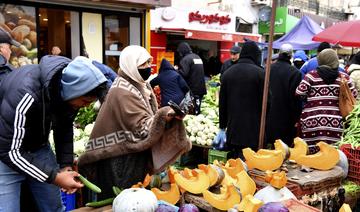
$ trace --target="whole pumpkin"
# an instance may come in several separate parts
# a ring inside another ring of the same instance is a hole
[[[127,211],[138,212],[155,212],[158,206],[157,201],[157,199],[153,192],[150,191],[142,188],[131,188],[123,190],[114,200],[113,203],[113,212],[123,212]]]

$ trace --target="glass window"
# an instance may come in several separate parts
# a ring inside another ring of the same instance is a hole
[[[0,4],[0,26],[11,34],[15,40],[22,44],[20,47],[11,46],[11,56],[9,62],[16,67],[28,64],[38,64],[37,52],[37,48],[36,17],[35,7],[31,7],[18,5],[6,4]]]
[[[79,33],[77,29],[75,33],[74,28],[78,29],[78,13],[66,10],[56,9],[43,8],[39,8],[39,21],[40,25],[39,44],[39,51],[40,57],[48,54],[52,54],[64,56],[69,58],[79,55],[72,55],[72,41],[76,37],[74,49],[79,49]],[[75,15],[74,17],[73,12]]]
[[[129,20],[130,16],[125,14],[119,15],[104,15],[104,22],[105,52],[105,59],[104,63],[111,67],[115,71],[117,71],[119,67],[119,58],[121,50],[130,44]]]

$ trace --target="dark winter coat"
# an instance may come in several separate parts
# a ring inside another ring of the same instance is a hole
[[[221,68],[221,71],[220,72],[222,76],[229,67],[230,69],[230,67],[238,62],[238,60],[236,61],[235,62],[230,59],[226,60],[223,64]]]
[[[161,90],[161,107],[169,105],[168,104],[169,100],[171,100],[178,104],[182,101],[185,95],[189,90],[189,89],[185,81],[176,71],[167,59],[163,59],[160,66],[159,73],[157,77],[150,81],[151,86],[155,88],[158,84]]]
[[[220,97],[219,104],[219,113],[220,129],[227,129],[227,143],[240,147],[238,148],[250,147],[255,150],[258,148],[259,131],[262,107],[263,86],[264,82],[265,72],[260,66],[261,56],[260,50],[254,42],[246,42],[241,52],[238,63],[230,67],[224,74],[221,79]]]
[[[4,79],[6,75],[12,71],[12,67],[8,64],[6,58],[4,56],[0,55],[0,86],[3,79]]]
[[[204,71],[203,62],[200,57],[196,54],[192,53],[191,47],[185,42],[179,44],[177,50],[181,58],[179,66],[179,72],[187,83],[193,95],[198,96],[202,96],[206,94],[206,89],[204,75]]]
[[[296,89],[302,78],[301,72],[293,66],[291,64],[289,59],[280,54],[277,62],[271,65],[271,68],[269,84],[269,89],[271,92],[271,107],[267,113],[266,135],[268,143],[274,143],[275,139],[280,139],[289,145],[292,145],[296,132],[294,125],[299,119],[301,112],[301,102],[299,98],[295,96]]]
[[[40,161],[31,154],[49,143],[48,139],[51,126],[53,129],[57,160],[60,166],[70,166],[73,162],[73,122],[76,112],[61,100],[60,88],[59,90],[62,71],[71,60],[67,58],[58,56],[44,56],[38,65],[26,65],[8,74],[5,81],[2,82],[0,89],[0,160],[16,171],[27,175],[41,182],[52,182],[60,168],[50,166],[44,161]]]

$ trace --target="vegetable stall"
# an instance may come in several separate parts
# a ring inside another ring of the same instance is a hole
[[[201,160],[188,160],[181,158],[164,172],[157,175],[148,175],[145,179],[129,188],[117,188],[113,198],[105,200],[99,200],[86,205],[90,207],[79,208],[75,211],[112,210],[118,202],[116,201],[122,189],[134,197],[128,196],[122,202],[129,202],[141,199],[149,194],[149,201],[155,197],[156,202],[141,202],[144,208],[148,204],[149,208],[157,207],[156,211],[178,211],[182,207],[181,211],[266,211],[265,209],[274,207],[281,211],[337,211],[342,207],[344,211],[349,211],[349,203],[353,208],[360,192],[359,181],[352,181],[352,161],[345,150],[346,157],[340,150],[323,142],[317,144],[318,152],[310,155],[306,142],[299,138],[294,139],[293,147],[289,147],[280,140],[274,141],[274,149],[265,149],[253,150],[249,148],[243,149],[244,160],[237,158],[227,158],[226,152],[212,149],[212,141],[218,131],[218,112],[217,103],[219,87],[213,86],[218,84],[219,79],[215,78],[208,82],[208,93],[204,98],[202,114],[198,116],[187,115],[184,121],[188,137],[193,143],[193,148],[201,149]],[[347,126],[342,140],[339,144],[342,150],[351,143],[357,149],[357,128],[360,105],[353,112],[346,120]],[[83,129],[77,129],[75,133],[76,142],[80,148],[76,148],[77,154],[81,154],[83,146],[91,131],[93,120],[82,123]],[[349,172],[349,178],[344,182],[345,173]],[[353,176],[360,176],[358,172]],[[353,147],[348,151],[354,151]],[[349,157],[349,165],[346,164]],[[89,109],[84,111],[89,113]],[[131,188],[134,192],[129,192]],[[192,208],[186,210],[182,208]]]

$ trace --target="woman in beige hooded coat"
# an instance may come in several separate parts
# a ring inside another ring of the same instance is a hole
[[[122,52],[120,58],[120,66],[119,75],[115,80],[110,89],[97,117],[94,128],[86,147],[86,151],[79,159],[80,172],[99,186],[103,190],[96,199],[100,200],[113,196],[111,188],[115,185],[121,188],[128,188],[140,181],[142,181],[147,173],[153,174],[164,170],[166,166],[174,162],[178,156],[185,152],[190,150],[191,144],[186,137],[185,129],[182,121],[178,119],[174,119],[174,111],[169,107],[165,107],[158,109],[156,98],[151,89],[151,86],[145,80],[150,76],[151,68],[151,57],[147,50],[140,46],[128,46]]]

